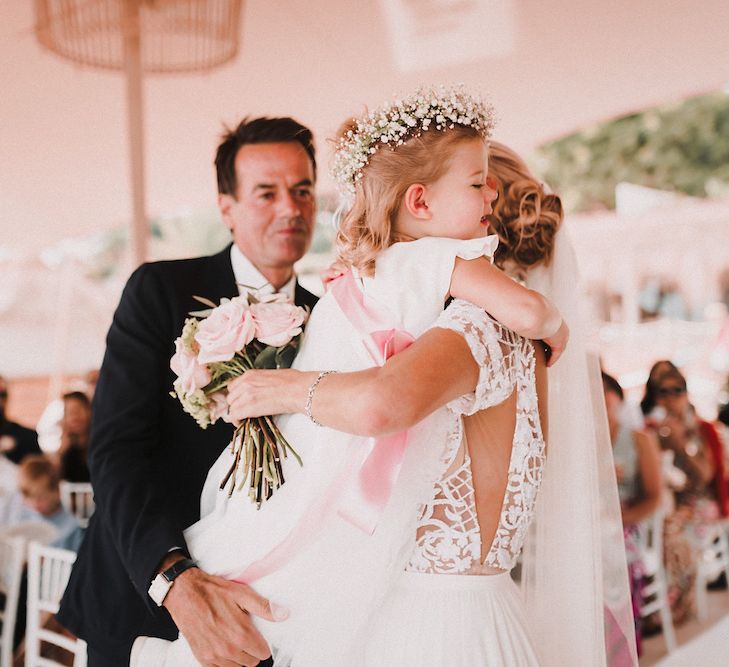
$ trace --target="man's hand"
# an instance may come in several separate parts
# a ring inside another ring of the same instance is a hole
[[[209,575],[197,568],[191,568],[183,573],[176,579],[163,604],[186,639],[197,660],[205,667],[252,667],[272,654],[265,640],[252,624],[250,614],[272,621],[281,621],[287,618],[289,611],[266,600],[246,585],[229,581],[219,577]]]

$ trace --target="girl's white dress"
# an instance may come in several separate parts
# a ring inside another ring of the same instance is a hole
[[[370,303],[388,311],[395,326],[417,337],[433,326],[450,329],[463,335],[481,369],[477,390],[434,412],[409,432],[408,448],[395,488],[371,536],[340,517],[341,494],[331,492],[341,475],[361,458],[369,439],[318,427],[301,414],[281,417],[277,424],[304,461],[303,468],[290,458],[286,462],[286,484],[258,511],[243,492],[229,497],[217,489],[232,455],[226,450],[210,472],[201,501],[202,519],[185,532],[189,549],[204,571],[233,577],[268,553],[306,519],[311,530],[294,557],[280,568],[250,583],[259,593],[291,610],[288,620],[278,623],[255,621],[270,644],[277,667],[339,666],[358,667],[536,665],[538,655],[529,633],[519,589],[510,577],[532,517],[543,470],[545,449],[537,409],[534,353],[531,343],[510,332],[473,305],[457,300],[443,310],[456,257],[492,256],[496,239],[492,237],[467,241],[433,238],[395,244],[377,256],[375,276],[357,281]],[[462,417],[506,400],[516,391],[516,426],[499,524],[484,562],[480,562],[481,540]],[[294,368],[303,369],[359,370],[373,365],[357,333],[330,293],[314,308]],[[140,637],[132,654],[132,665],[197,665],[183,637],[173,643]]]

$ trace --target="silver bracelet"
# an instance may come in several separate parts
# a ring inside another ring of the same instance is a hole
[[[328,370],[326,371],[321,371],[309,387],[307,399],[305,406],[305,415],[317,426],[322,427],[323,425],[314,418],[312,414],[312,403],[315,391],[321,380],[326,376],[338,372],[335,370]]]

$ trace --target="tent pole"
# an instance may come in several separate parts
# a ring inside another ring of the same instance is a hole
[[[143,99],[140,18],[140,0],[128,0],[123,3],[125,24],[123,32],[124,38],[124,56],[129,128],[131,180],[133,208],[133,219],[130,237],[133,261],[135,266],[147,261],[147,252],[148,230],[145,207],[145,194],[143,112]]]

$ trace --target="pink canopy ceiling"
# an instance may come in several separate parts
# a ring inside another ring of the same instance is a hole
[[[464,82],[488,93],[500,113],[497,137],[523,150],[601,119],[725,86],[729,81],[729,3],[719,0],[577,2],[573,0],[468,0],[362,0],[354,4],[333,0],[275,2],[250,0],[244,6],[242,50],[234,63],[208,75],[148,79],[145,85],[148,205],[150,215],[170,215],[211,206],[216,201],[212,157],[222,123],[235,123],[244,114],[291,114],[315,129],[324,166],[328,155],[326,140],[346,115],[424,82]],[[114,74],[81,69],[42,50],[33,34],[32,2],[3,2],[0,26],[0,121],[2,230],[0,245],[30,250],[63,237],[116,226],[130,219],[130,206],[124,82]],[[322,188],[331,187],[323,176]]]

